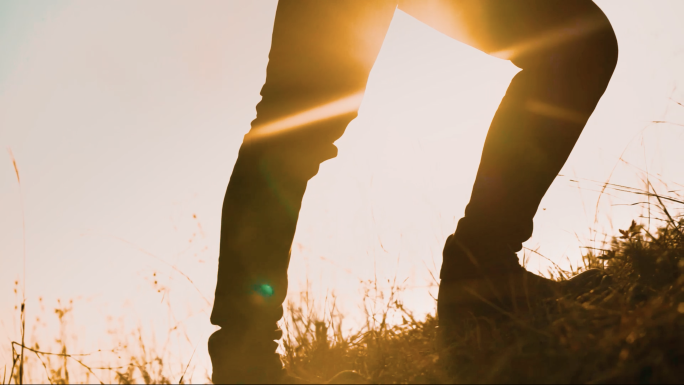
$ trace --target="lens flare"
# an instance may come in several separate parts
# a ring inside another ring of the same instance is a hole
[[[505,49],[490,53],[493,56],[503,59],[508,60],[525,55],[531,52],[547,49],[550,47],[557,46],[579,39],[609,26],[603,19],[596,17],[576,20],[549,31],[539,37],[525,41]]]
[[[539,115],[555,119],[564,120],[580,124],[583,124],[587,121],[588,115],[583,113],[536,100],[529,100],[526,105],[527,110]]]
[[[270,285],[266,284],[260,284],[254,286],[254,291],[260,296],[266,298],[273,296],[274,292],[274,290]]]
[[[251,140],[256,140],[299,128],[306,126],[310,124],[340,116],[355,111],[360,107],[364,92],[361,91],[342,98],[301,112],[296,113],[260,126],[254,127],[245,138]]]

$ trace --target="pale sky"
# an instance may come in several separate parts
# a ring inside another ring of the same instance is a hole
[[[74,300],[72,352],[109,347],[107,332],[114,321],[122,334],[138,328],[164,336],[170,325],[180,325],[185,334],[173,359],[186,363],[196,345],[196,379],[202,381],[207,366],[206,339],[214,328],[207,322],[216,274],[221,202],[242,137],[248,130],[264,79],[276,1],[149,2],[17,1],[0,2],[0,162],[0,350],[3,363],[11,363],[8,341],[18,339],[13,282],[22,279],[22,197],[26,230],[26,290],[29,331],[54,338],[56,300]],[[450,39],[398,10],[373,71],[359,116],[338,143],[341,155],[323,165],[307,190],[295,239],[290,270],[292,300],[308,284],[321,305],[327,293],[335,293],[351,328],[358,321],[363,279],[405,281],[404,303],[419,314],[434,311],[430,273],[439,271],[442,247],[467,203],[488,124],[517,67]],[[596,1],[611,21],[619,39],[620,57],[613,79],[561,174],[548,193],[535,220],[535,235],[525,245],[564,267],[578,262],[582,246],[601,246],[592,230],[612,235],[646,211],[639,206],[624,206],[644,198],[608,189],[596,206],[602,181],[642,188],[646,174],[662,194],[684,185],[684,127],[684,76],[684,1]],[[529,269],[544,272],[552,264],[532,253]],[[14,152],[22,179],[20,188],[6,147]],[[655,120],[681,124],[651,124]]]

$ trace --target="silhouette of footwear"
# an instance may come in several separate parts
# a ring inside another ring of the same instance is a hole
[[[329,384],[372,384],[369,380],[358,373],[354,371],[350,370],[346,370],[338,373],[327,381],[323,382],[310,382],[294,376],[285,374],[282,378],[280,384],[312,384],[316,383]]]
[[[285,374],[279,356],[276,352],[277,346],[276,340],[281,338],[282,334],[280,330],[264,330],[260,328],[228,328],[224,327],[211,335],[209,339],[208,346],[213,368],[212,379],[213,383],[218,384],[277,383],[297,383],[295,382],[286,382]]]
[[[439,290],[438,301],[438,314],[441,333],[446,342],[458,334],[464,323],[480,317],[503,318],[518,317],[530,313],[541,303],[566,296],[577,296],[599,286],[603,275],[602,271],[593,268],[565,281],[556,281],[539,276],[529,272],[520,265],[514,252],[503,256],[481,255],[482,251],[469,249],[452,236],[448,237],[445,249],[445,264],[449,257],[450,268],[456,269],[457,273],[442,279]]]

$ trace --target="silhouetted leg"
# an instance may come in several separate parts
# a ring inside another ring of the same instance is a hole
[[[564,293],[575,294],[596,283],[600,276],[600,271],[588,271],[564,283],[553,282],[525,271],[519,264],[516,253],[533,233],[533,218],[544,195],[567,159],[588,119],[606,88],[617,61],[617,43],[610,24],[598,7],[589,0],[524,0],[510,1],[488,0],[401,0],[400,8],[444,33],[488,53],[508,58],[522,70],[513,79],[494,117],[488,132],[470,201],[454,234],[447,239],[444,250],[438,304],[440,331],[446,346],[450,346],[453,339],[466,330],[473,316],[498,316],[501,308],[514,312],[527,310],[532,303]]]
[[[527,0],[509,1],[487,0],[404,0],[399,7],[439,30],[489,53],[509,58],[522,70],[513,79],[494,117],[488,132],[470,201],[453,237],[446,242],[441,279],[459,279],[477,275],[479,271],[504,271],[519,264],[515,254],[532,234],[534,216],[543,196],[566,161],[584,126],[606,88],[617,61],[617,45],[615,36],[606,17],[593,2],[586,0]],[[481,269],[474,269],[472,264],[464,263],[464,246],[476,259]],[[450,20],[466,24],[455,28]]]
[[[561,285],[525,271],[519,264],[516,253],[533,233],[533,218],[544,195],[567,159],[588,119],[606,88],[617,61],[616,39],[608,21],[600,10],[590,1],[543,1],[482,1],[487,7],[478,9],[485,17],[481,24],[490,33],[483,41],[482,50],[510,58],[522,70],[513,79],[494,117],[488,132],[470,201],[454,235],[448,238],[444,250],[438,306],[440,327],[447,345],[464,329],[460,327],[474,316],[501,314],[491,303],[510,311],[524,310],[532,303],[564,293],[574,293],[594,284],[600,277],[600,271],[589,271]]]
[[[608,21],[598,7],[589,0],[527,0],[509,1],[487,0],[401,0],[400,8],[445,33],[490,54],[511,59],[522,70],[513,79],[494,117],[488,132],[470,201],[454,234],[447,239],[444,250],[438,304],[440,328],[447,347],[473,316],[498,315],[502,307],[508,311],[524,310],[531,304],[564,292],[571,293],[591,285],[600,277],[600,271],[587,272],[562,284],[529,273],[520,266],[516,253],[533,233],[533,218],[544,195],[567,159],[588,119],[606,88],[617,61],[616,39]]]
[[[277,8],[266,80],[261,92],[262,100],[257,107],[257,116],[244,140],[228,186],[223,208],[218,279],[211,322],[223,328],[210,338],[209,346],[214,368],[214,382],[268,380],[280,366],[274,340],[281,336],[276,324],[283,314],[282,304],[287,293],[287,271],[291,246],[302,200],[308,180],[316,174],[320,163],[337,155],[337,148],[332,143],[341,136],[349,122],[354,119],[370,72],[392,18],[396,5],[393,1],[357,1],[281,0]]]

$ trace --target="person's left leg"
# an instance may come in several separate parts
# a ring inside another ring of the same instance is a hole
[[[508,1],[486,0],[406,0],[399,7],[453,37],[491,54],[506,57],[523,70],[514,77],[494,117],[488,132],[470,202],[454,234],[448,238],[444,251],[438,307],[441,325],[454,318],[459,307],[480,313],[493,307],[467,293],[476,290],[478,295],[507,308],[516,303],[515,296],[529,296],[529,280],[548,286],[545,280],[526,272],[520,267],[516,253],[532,234],[533,218],[545,193],[567,159],[589,117],[607,86],[617,61],[617,46],[615,36],[606,17],[594,3],[588,0],[530,0]],[[462,306],[468,299],[480,305]]]

